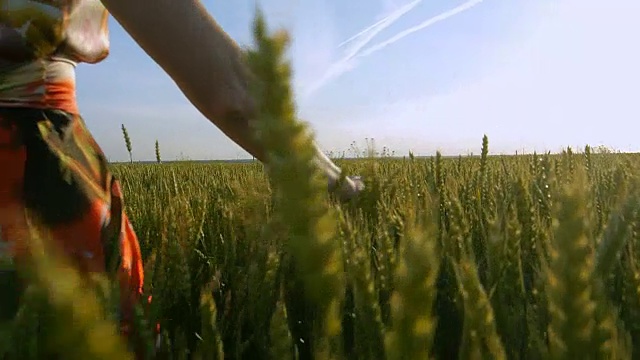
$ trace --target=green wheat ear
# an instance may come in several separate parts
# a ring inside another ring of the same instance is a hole
[[[341,331],[340,314],[340,303],[344,287],[343,270],[340,247],[336,237],[336,217],[329,206],[326,189],[326,182],[316,164],[312,136],[305,125],[297,120],[291,87],[291,71],[289,63],[283,60],[289,38],[283,31],[269,38],[262,14],[258,11],[254,24],[254,37],[257,49],[248,52],[248,61],[257,80],[254,90],[258,106],[258,119],[254,124],[258,138],[266,149],[267,157],[266,166],[273,190],[274,210],[273,217],[288,228],[288,238],[285,245],[292,257],[298,272],[296,276],[302,280],[306,300],[318,315],[314,323],[314,351],[319,359],[332,358],[340,353],[339,336]]]
[[[440,267],[441,251],[438,246],[437,217],[433,216],[427,217],[426,221],[415,224],[415,214],[408,222],[408,229],[400,250],[400,260],[394,275],[395,291],[391,298],[391,305],[392,323],[391,330],[385,337],[387,359],[429,359],[436,327],[436,316],[431,312],[436,296],[436,282]]]
[[[595,328],[594,314],[596,307],[593,298],[592,278],[594,269],[593,242],[590,238],[589,207],[585,189],[585,177],[583,172],[576,172],[574,183],[565,184],[559,195],[554,213],[553,224],[554,237],[551,247],[551,261],[547,270],[547,293],[549,310],[551,317],[549,332],[550,349],[552,357],[558,359],[566,359],[589,358],[597,349],[592,342]]]
[[[507,359],[505,350],[497,330],[494,312],[488,297],[480,281],[478,274],[477,266],[467,253],[462,260],[457,264],[455,268],[459,283],[464,306],[464,318],[463,341],[461,349],[462,358],[476,358]]]
[[[132,359],[123,342],[115,323],[110,320],[108,315],[93,291],[87,289],[87,281],[95,281],[81,278],[78,272],[65,261],[50,244],[48,233],[31,218],[32,222],[25,233],[27,237],[31,256],[28,261],[29,269],[26,274],[33,285],[42,291],[50,308],[53,321],[51,333],[46,334],[53,350],[65,359]],[[102,276],[97,276],[98,280],[104,283],[105,279],[99,280]]]
[[[287,359],[293,359],[297,358],[295,355],[295,347],[288,323],[289,321],[283,297],[283,295],[280,295],[280,300],[277,301],[275,310],[271,319],[269,335],[270,341],[270,359],[274,360]]]
[[[200,308],[202,332],[200,341],[197,352],[197,358],[203,359],[220,360],[224,359],[223,344],[218,330],[217,321],[217,310],[215,302],[210,291],[204,291],[200,299]]]
[[[368,242],[364,242],[346,220],[342,217],[344,228],[344,254],[349,283],[352,284],[355,309],[355,315],[359,320],[356,325],[355,336],[356,350],[366,358],[384,358],[385,354],[384,345],[384,328],[374,274]]]

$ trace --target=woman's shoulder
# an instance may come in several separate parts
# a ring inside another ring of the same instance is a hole
[[[0,29],[4,33],[0,38],[0,59],[8,60],[26,57],[41,58],[55,55],[68,58],[73,61],[95,63],[105,58],[109,52],[108,26],[108,14],[100,0],[0,0]]]

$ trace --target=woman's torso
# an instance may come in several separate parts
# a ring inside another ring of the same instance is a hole
[[[80,62],[96,63],[104,59],[109,51],[109,45],[107,19],[108,15],[100,0],[0,0],[0,107],[54,108],[77,113],[75,98],[75,65]]]

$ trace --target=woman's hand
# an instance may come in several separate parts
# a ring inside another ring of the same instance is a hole
[[[346,176],[343,182],[338,190],[338,195],[341,201],[348,201],[356,197],[360,192],[364,190],[365,186],[360,176]]]

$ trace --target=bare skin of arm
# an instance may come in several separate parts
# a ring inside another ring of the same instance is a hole
[[[242,51],[211,16],[199,0],[102,0],[105,7],[150,57],[168,74],[194,106],[207,118],[232,140],[260,161],[265,162],[265,152],[253,137],[250,128],[250,121],[255,118],[255,104],[249,92],[250,73],[244,62]],[[317,148],[317,163],[328,177],[330,188],[339,179],[341,170]],[[343,192],[356,192],[356,186],[350,179],[345,185]]]

